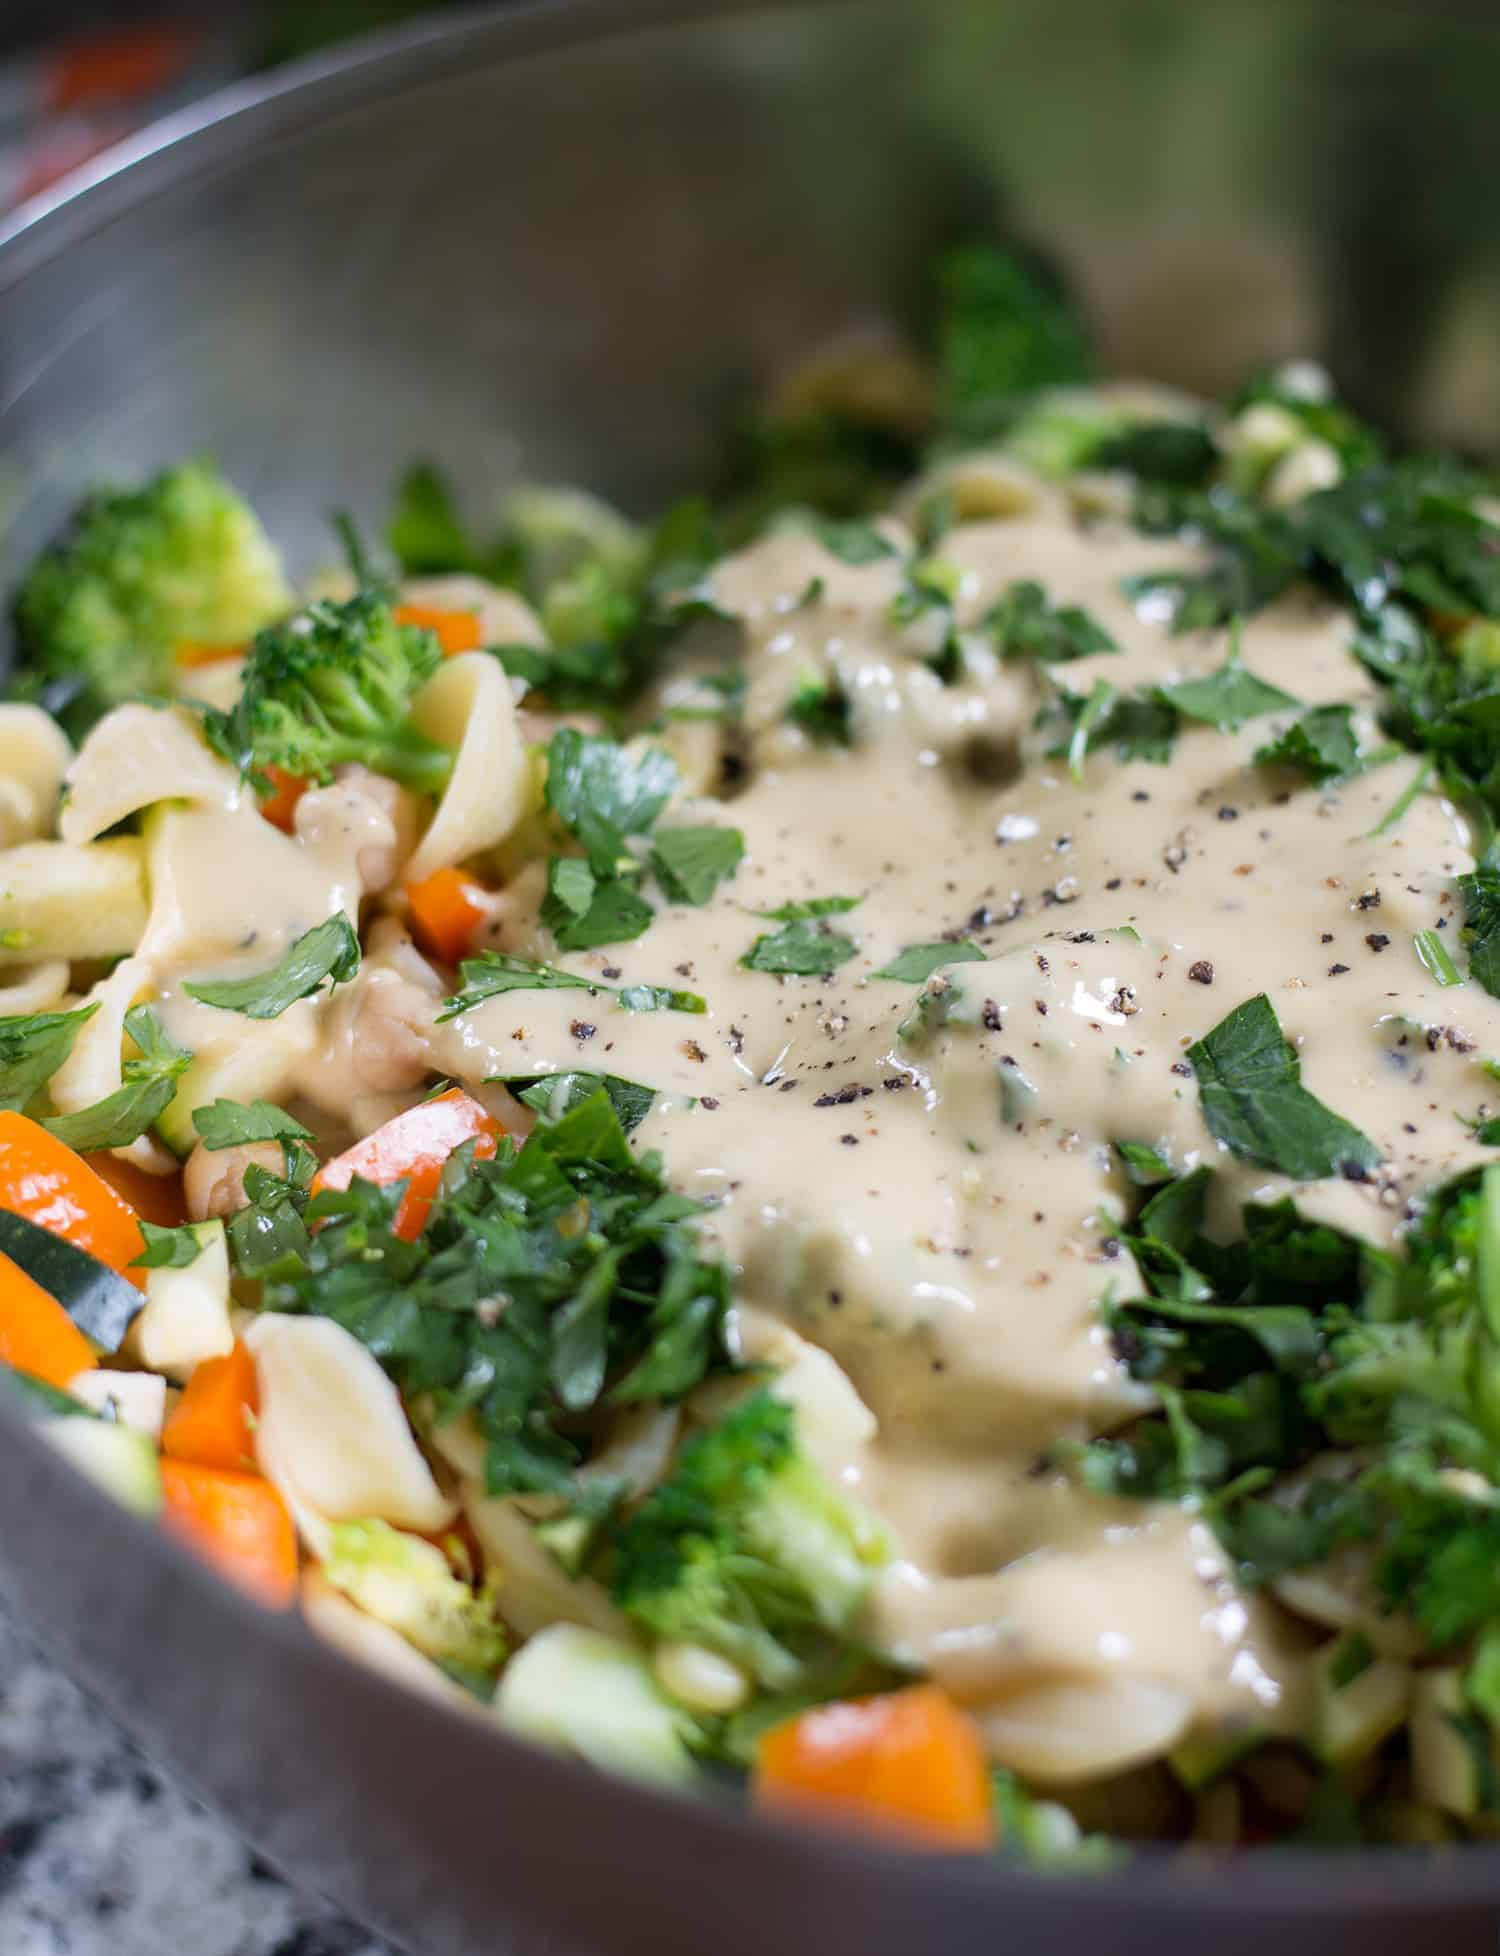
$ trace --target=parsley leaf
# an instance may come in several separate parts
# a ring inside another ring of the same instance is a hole
[[[491,1083],[504,1084],[516,1098],[547,1120],[556,1121],[601,1090],[606,1093],[626,1133],[632,1132],[647,1115],[656,1097],[654,1089],[614,1075],[569,1071],[537,1077],[496,1077]]]
[[[411,577],[457,572],[473,573],[503,586],[519,582],[520,555],[509,539],[499,538],[490,546],[477,545],[463,522],[448,482],[430,463],[416,463],[400,478],[386,539],[404,575]]]
[[[1115,1148],[1125,1166],[1130,1181],[1138,1187],[1152,1188],[1173,1180],[1176,1172],[1169,1161],[1158,1151],[1143,1144],[1132,1142],[1115,1142]]]
[[[0,1017],[0,1110],[21,1113],[68,1057],[82,1026],[99,1009],[96,1002],[71,1011]]]
[[[709,1375],[734,1369],[724,1338],[731,1290],[726,1266],[701,1254],[694,1228],[700,1206],[671,1194],[656,1157],[634,1158],[608,1093],[601,1089],[554,1120],[541,1121],[520,1151],[506,1141],[492,1160],[475,1161],[471,1144],[452,1156],[422,1238],[408,1243],[393,1230],[402,1190],[354,1181],[347,1191],[321,1193],[307,1208],[317,1228],[264,1284],[268,1307],[327,1315],[364,1343],[407,1396],[431,1396],[439,1421],[472,1410],[487,1444],[486,1484],[492,1493],[531,1491],[568,1494],[590,1443],[577,1414],[646,1397],[678,1400]]]
[[[646,1012],[668,1010],[700,1015],[706,1012],[706,1002],[702,996],[688,991],[642,983],[622,987],[618,994],[618,1004],[621,1009],[633,1012]]]
[[[1318,782],[1353,773],[1359,766],[1359,756],[1352,720],[1352,707],[1346,704],[1334,704],[1309,709],[1274,741],[1259,748],[1253,758],[1258,765],[1296,767]]]
[[[361,962],[358,938],[347,916],[340,910],[295,940],[278,963],[264,972],[246,978],[204,982],[184,982],[183,990],[199,1002],[260,1021],[274,1019],[286,1011],[292,1004],[317,992],[326,979],[334,986],[352,980]]]
[[[495,951],[484,951],[479,957],[463,961],[460,967],[462,990],[442,1001],[443,1008],[435,1022],[444,1023],[464,1012],[474,1009],[491,998],[516,990],[581,989],[597,992],[610,989],[591,980],[546,964]]]
[[[42,1123],[54,1136],[81,1153],[127,1146],[147,1131],[174,1098],[177,1080],[192,1062],[193,1055],[173,1042],[148,1007],[135,1007],[125,1014],[124,1030],[138,1048],[138,1056],[122,1061],[122,1087],[90,1107],[68,1114],[49,1117]]]
[[[669,827],[656,831],[651,862],[662,888],[673,902],[699,906],[707,903],[722,880],[733,875],[744,855],[744,835],[737,829],[714,826]]]
[[[807,976],[827,975],[854,955],[857,947],[853,940],[833,930],[825,923],[809,917],[798,917],[776,932],[759,935],[739,962],[744,968],[777,974]]]
[[[210,1104],[194,1108],[192,1115],[193,1124],[205,1148],[214,1151],[240,1145],[270,1142],[312,1141],[312,1132],[282,1109],[267,1101],[258,1099],[248,1105],[220,1097]]]
[[[1457,886],[1465,907],[1464,941],[1468,949],[1470,973],[1491,996],[1500,997],[1500,869],[1483,866],[1457,878]]]
[[[1106,435],[1087,456],[1087,466],[1093,469],[1129,471],[1140,479],[1186,487],[1199,487],[1211,474],[1219,459],[1219,450],[1210,431],[1199,421],[1141,420]]]
[[[1067,756],[1076,778],[1087,753],[1111,744],[1122,761],[1141,760],[1160,765],[1169,763],[1180,720],[1174,707],[1154,689],[1121,696],[1110,682],[1101,679],[1087,695],[1060,689],[1053,708],[1070,730],[1068,737],[1048,750],[1052,756]]]
[[[658,749],[647,749],[638,759],[615,741],[564,728],[552,736],[547,755],[546,804],[583,846],[597,877],[609,878],[627,857],[627,838],[648,833],[679,784],[677,769],[667,754]]]
[[[1254,675],[1241,660],[1237,631],[1225,665],[1204,678],[1181,681],[1159,687],[1160,696],[1182,716],[1214,726],[1221,731],[1235,731],[1245,721],[1272,711],[1299,706],[1299,700]]]
[[[1284,1038],[1269,999],[1263,993],[1245,1001],[1186,1052],[1199,1081],[1201,1111],[1212,1134],[1232,1152],[1297,1180],[1314,1180],[1345,1172],[1366,1173],[1380,1162],[1380,1150],[1359,1130],[1327,1108],[1300,1084],[1300,1064],[1294,1047]]]
[[[808,677],[787,702],[784,718],[801,728],[813,741],[829,744],[849,745],[852,739],[851,720],[851,704],[847,694],[836,678],[821,681]]]
[[[577,951],[639,937],[649,925],[655,911],[623,877],[598,880],[585,859],[554,857],[549,861],[547,888],[540,914],[562,951]]]
[[[939,266],[940,313],[937,348],[940,377],[940,421],[945,434],[956,442],[979,442],[1001,431],[1013,416],[1019,398],[1039,388],[1071,384],[1089,379],[1093,364],[1088,337],[1076,311],[1056,280],[1033,257],[983,244],[949,252]]]
[[[979,946],[966,940],[957,942],[941,942],[913,945],[903,949],[886,965],[872,974],[874,978],[907,983],[923,983],[934,971],[955,963],[984,960],[985,954]]]
[[[789,901],[771,910],[753,912],[772,921],[787,923],[848,913],[857,908],[863,899],[858,897],[830,896],[819,898]]]
[[[895,546],[870,524],[861,521],[817,518],[809,526],[824,549],[848,565],[860,567],[897,554]]]
[[[981,624],[991,633],[1001,659],[1035,658],[1047,663],[1058,663],[1119,650],[1113,638],[1085,609],[1075,606],[1053,607],[1042,585],[1034,580],[1013,581],[985,614]]]
[[[507,954],[487,951],[459,966],[464,989],[444,1000],[435,1023],[444,1023],[496,997],[514,990],[578,989],[615,996],[620,1009],[636,1011],[671,1010],[700,1014],[706,1011],[706,1001],[695,993],[646,984],[629,985],[617,991],[614,987],[546,965]]]
[[[142,1218],[140,1226],[146,1249],[132,1261],[131,1268],[184,1268],[196,1261],[203,1250],[195,1226],[160,1227]]]

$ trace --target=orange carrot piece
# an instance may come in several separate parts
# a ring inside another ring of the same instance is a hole
[[[272,784],[272,790],[260,801],[260,813],[269,822],[288,833],[292,832],[296,807],[310,784],[307,779],[293,775],[273,763],[265,771]]]
[[[405,603],[394,608],[393,616],[397,623],[431,631],[438,639],[444,656],[448,657],[481,647],[483,640],[477,612],[420,604]]]
[[[290,1515],[273,1484],[256,1474],[219,1469],[165,1456],[160,1463],[164,1507],[162,1520],[167,1529],[255,1600],[272,1609],[291,1608],[297,1589],[297,1552],[295,1531]]]
[[[149,1174],[134,1164],[106,1152],[91,1155],[89,1166],[142,1218],[160,1227],[179,1227],[187,1221],[181,1171],[162,1176]]]
[[[181,1396],[164,1425],[161,1448],[167,1456],[193,1464],[236,1471],[255,1471],[254,1422],[259,1409],[257,1375],[252,1356],[243,1342],[237,1340],[230,1355],[201,1361],[194,1369]]]
[[[504,1128],[481,1104],[456,1087],[393,1118],[342,1154],[325,1163],[311,1186],[314,1194],[323,1189],[346,1189],[354,1176],[383,1186],[406,1177],[409,1184],[393,1225],[397,1234],[414,1241],[425,1225],[447,1157],[464,1142],[475,1138],[478,1158],[492,1157]]]
[[[249,648],[243,643],[222,644],[187,640],[178,642],[175,648],[176,663],[182,668],[197,668],[242,657]]]
[[[995,1826],[984,1750],[976,1723],[936,1686],[921,1685],[885,1695],[818,1706],[768,1731],[760,1741],[752,1789],[757,1807],[801,1818],[819,1818],[933,1847],[980,1851],[994,1844]]]
[[[128,1268],[145,1246],[135,1210],[82,1157],[33,1120],[15,1112],[0,1112],[0,1206],[58,1234],[141,1286],[146,1273]]]
[[[95,1350],[61,1304],[9,1258],[0,1254],[0,1361],[62,1389],[77,1375],[98,1365]]]
[[[487,891],[454,867],[444,867],[404,889],[411,908],[413,933],[419,945],[428,955],[450,964],[456,964],[469,954],[475,932],[489,914]]]

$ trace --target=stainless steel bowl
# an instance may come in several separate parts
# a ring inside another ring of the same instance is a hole
[[[0,586],[10,582],[87,485],[210,449],[256,500],[302,566],[324,555],[329,505],[375,513],[404,458],[437,455],[477,494],[513,474],[585,481],[641,506],[702,476],[726,408],[775,363],[860,318],[920,309],[924,267],[942,239],[1000,226],[1046,244],[1080,285],[1112,366],[1215,387],[1258,360],[1308,351],[1330,359],[1365,405],[1406,429],[1484,447],[1500,436],[1500,285],[1496,217],[1500,31],[1489,8],[1168,0],[926,0],[926,5],[630,6],[550,1],[424,26],[223,95],[119,151],[0,236]],[[815,1949],[833,1956],[1213,1949],[1301,1956],[1493,1947],[1500,1853],[1140,1860],[1119,1874],[1062,1879],[865,1850],[594,1778],[399,1693],[314,1644],[295,1621],[262,1617],[93,1492],[0,1414],[0,1567],[45,1642],[156,1754],[232,1814],[267,1856],[429,1956],[571,1948],[620,1956],[740,1956]]]

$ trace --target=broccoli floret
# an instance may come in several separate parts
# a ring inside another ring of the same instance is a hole
[[[21,668],[19,689],[45,700],[77,735],[110,707],[130,697],[171,691],[180,647],[188,643],[236,645],[288,610],[292,601],[277,554],[254,513],[207,462],[189,462],[167,470],[137,491],[101,491],[83,507],[69,536],[37,562],[20,590],[15,609]]]
[[[791,1691],[838,1656],[890,1547],[876,1526],[823,1477],[799,1448],[793,1409],[762,1390],[741,1403],[722,1424],[687,1444],[671,1477],[650,1496],[619,1536],[614,1588],[617,1602],[639,1625],[658,1636],[706,1645],[748,1668],[768,1690]]]
[[[335,1523],[323,1569],[326,1579],[368,1614],[395,1630],[428,1656],[480,1676],[496,1672],[505,1655],[506,1641],[488,1596],[473,1589],[454,1573],[441,1550],[422,1538],[401,1532],[378,1518]]]
[[[242,768],[262,773],[274,766],[294,775],[325,783],[340,764],[359,763],[422,793],[440,793],[452,768],[452,751],[422,734],[408,717],[412,695],[442,662],[439,642],[431,631],[397,623],[388,599],[378,591],[364,589],[346,601],[316,600],[293,618],[259,633],[246,662],[241,699],[229,714],[209,713],[205,727],[214,746]]]

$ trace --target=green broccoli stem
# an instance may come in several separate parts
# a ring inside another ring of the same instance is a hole
[[[347,759],[356,760],[373,771],[395,780],[412,791],[435,798],[442,794],[451,774],[455,757],[453,751],[422,734],[407,723],[381,741],[352,743]]]

